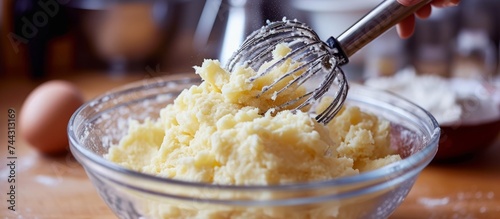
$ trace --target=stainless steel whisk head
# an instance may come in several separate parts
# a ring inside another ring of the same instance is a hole
[[[349,28],[337,38],[331,37],[324,43],[311,28],[295,20],[285,20],[270,23],[249,35],[228,62],[226,68],[231,72],[239,65],[250,67],[259,73],[249,80],[254,81],[270,73],[273,68],[280,66],[289,60],[299,64],[275,79],[271,84],[264,87],[256,97],[264,95],[268,92],[276,92],[272,95],[280,95],[309,81],[315,76],[319,76],[323,79],[316,88],[297,98],[281,103],[273,108],[280,109],[287,109],[293,105],[297,110],[314,104],[328,91],[332,88],[335,82],[337,88],[335,96],[327,108],[317,114],[316,120],[321,123],[326,124],[331,121],[341,108],[346,99],[349,87],[344,73],[339,66],[348,63],[348,58],[360,49],[405,18],[423,6],[427,4],[432,0],[424,0],[412,6],[401,5],[397,0],[385,0]],[[289,53],[264,69],[260,69],[263,65],[273,60],[272,52],[279,44],[284,44],[291,49]],[[289,81],[286,85],[279,87],[283,82]]]
[[[288,60],[299,63],[296,67],[289,70],[284,74],[277,78],[273,82],[262,89],[258,97],[272,90],[278,84],[284,80],[288,80],[288,83],[275,91],[274,95],[281,95],[285,90],[296,88],[302,85],[307,81],[314,77],[321,78],[321,82],[318,86],[299,97],[273,107],[279,110],[294,105],[296,109],[301,109],[307,106],[312,105],[318,100],[336,83],[338,88],[335,97],[330,105],[316,116],[317,121],[325,124],[332,120],[334,116],[338,113],[347,96],[348,88],[348,84],[343,71],[339,67],[340,64],[345,64],[347,61],[334,46],[334,39],[329,40],[330,45],[322,41],[314,31],[304,24],[295,20],[289,20],[283,19],[282,21],[270,22],[265,26],[249,35],[229,61],[226,68],[232,72],[236,66],[242,65],[253,69],[259,73],[250,79],[251,82],[269,73],[273,68],[278,67]],[[273,56],[272,51],[280,44],[284,44],[292,50],[289,53],[264,69],[259,69],[264,63],[273,61]]]

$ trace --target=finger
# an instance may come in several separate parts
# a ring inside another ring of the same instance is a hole
[[[432,6],[429,4],[425,5],[422,8],[418,9],[416,13],[415,13],[417,17],[423,19],[428,18],[431,14],[432,10]]]
[[[396,26],[397,30],[399,36],[404,39],[408,38],[413,34],[415,26],[415,16],[413,15],[411,15],[405,18]]]
[[[448,7],[457,6],[460,2],[460,0],[435,0],[431,2],[432,5],[438,7]]]

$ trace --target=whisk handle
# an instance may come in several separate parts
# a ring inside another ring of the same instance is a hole
[[[424,0],[415,5],[409,6],[405,6],[401,4],[396,0],[385,0],[368,13],[339,36],[337,38],[341,48],[348,58],[352,55],[386,31],[394,26],[404,18],[412,14],[423,6],[432,1],[430,0]]]

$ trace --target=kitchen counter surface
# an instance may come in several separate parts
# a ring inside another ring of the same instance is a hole
[[[7,137],[7,110],[11,108],[16,110],[17,118],[23,101],[29,93],[38,83],[19,79],[1,79],[0,84],[0,138],[3,146],[0,150],[0,208],[0,217],[5,218],[116,218],[100,198],[87,177],[84,170],[75,160],[69,152],[60,156],[50,157],[39,154],[22,139],[22,133],[17,133],[15,146],[17,159],[15,176],[16,182],[15,212],[8,209],[8,199],[9,185],[7,181],[9,174],[6,143]],[[394,219],[432,218],[500,218],[500,137],[492,147],[473,157],[459,162],[444,164],[433,163],[424,169],[407,198],[390,218]],[[116,75],[109,75],[101,73],[86,73],[63,78],[74,83],[84,92],[84,97],[88,100],[108,90],[123,84],[145,78],[144,74]]]

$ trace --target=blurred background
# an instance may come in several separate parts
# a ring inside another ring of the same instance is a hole
[[[192,66],[200,64],[204,58],[219,58],[223,63],[247,34],[265,24],[265,20],[277,20],[285,16],[291,19],[296,18],[309,24],[324,39],[331,35],[337,36],[381,0],[311,0],[269,0],[265,1],[227,0],[148,0],[144,1],[62,0],[2,0],[0,7],[1,12],[0,77],[23,77],[33,79],[51,78],[66,74],[75,74],[92,71],[108,74],[142,73],[147,74],[170,74],[191,71]],[[467,59],[470,68],[478,67],[488,77],[498,75],[498,62],[500,26],[499,18],[500,0],[462,0],[460,7],[435,11],[430,19],[418,22],[416,34],[408,40],[399,40],[393,29],[355,55],[345,69],[351,77],[358,78],[391,74],[408,65],[413,65],[418,71],[445,75],[465,73],[454,70]]]
[[[340,34],[382,0],[0,0],[0,111],[5,113],[0,119],[1,124],[7,124],[7,109],[15,109],[22,118],[21,107],[29,95],[38,85],[53,79],[67,80],[75,85],[75,89],[81,91],[86,101],[114,88],[140,79],[182,73],[194,73],[193,66],[201,64],[204,58],[220,59],[224,63],[248,34],[264,25],[266,20],[297,19],[311,26],[323,40]],[[376,77],[393,75],[411,67],[420,74],[433,74],[449,77],[467,77],[495,83],[500,89],[500,0],[461,0],[461,6],[436,10],[429,19],[417,21],[415,34],[411,38],[403,40],[399,38],[394,28],[366,46],[350,58],[350,63],[342,67],[351,81],[362,81]],[[70,154],[56,159],[37,155],[22,138],[22,130],[19,134],[16,149],[23,163],[19,187],[24,189],[18,206],[27,206],[28,215],[33,214],[40,218],[54,218],[54,214],[69,215],[111,215],[109,209],[98,198],[84,172]],[[470,211],[475,211],[479,217],[485,217],[483,204],[490,202],[489,215],[498,215],[498,197],[480,201],[477,195],[497,192],[499,146],[468,163],[450,169],[438,167],[426,171],[422,182],[414,188],[405,208],[412,215],[432,215],[442,213],[436,208],[449,209],[451,217],[471,218]],[[477,142],[487,134],[497,143],[487,145],[500,146],[500,109],[496,104],[494,121],[479,128],[475,126],[451,126],[441,138],[459,145],[443,151],[445,155],[454,156],[485,148]],[[39,108],[33,106],[34,118],[44,118],[49,112],[50,118],[67,124],[58,113],[59,106],[47,104],[58,96],[47,95]],[[0,125],[0,141],[6,142],[7,125]],[[440,199],[431,199],[433,208],[421,204],[421,197],[434,197]],[[431,99],[442,100],[440,94],[430,92]],[[7,150],[0,150],[0,157],[6,157]],[[65,184],[46,184],[48,178],[55,182]],[[457,129],[456,133],[446,136],[447,131]],[[54,132],[49,124],[41,128]],[[452,203],[441,206],[441,200]],[[51,134],[66,136],[65,132]],[[463,151],[456,149],[465,144]],[[62,97],[60,104],[68,102]],[[472,194],[470,199],[462,194]],[[471,110],[473,105],[466,102]],[[85,202],[93,205],[81,205]]]
[[[39,80],[89,72],[114,75],[131,74],[159,75],[192,72],[192,66],[201,64],[203,58],[216,58],[224,62],[247,34],[265,24],[265,20],[278,20],[285,16],[290,19],[296,18],[307,23],[324,39],[340,34],[381,0],[228,0],[106,0],[0,0],[0,78],[23,78]],[[417,21],[416,35],[406,40],[399,40],[394,28],[364,48],[351,58],[351,63],[343,68],[353,80],[382,75],[390,75],[405,67],[413,66],[417,71],[447,76],[460,75],[479,75],[490,78],[497,75],[499,70],[500,0],[463,0],[459,7],[435,10],[430,19]],[[457,66],[467,64],[466,68]]]
[[[203,58],[216,58],[224,62],[247,34],[265,24],[265,20],[278,20],[285,16],[290,19],[296,18],[307,23],[325,40],[330,36],[337,36],[381,0],[205,0],[145,0],[141,1],[121,0],[0,0],[0,78],[21,78],[31,80],[43,80],[78,74],[88,73],[117,75],[124,74],[142,74],[148,76],[192,72],[192,66],[201,64]],[[416,34],[408,40],[399,40],[394,28],[353,56],[350,64],[343,68],[353,80],[382,75],[390,75],[407,66],[413,66],[417,71],[448,76],[472,74],[494,79],[499,73],[500,0],[463,0],[459,7],[436,10],[430,19],[418,20]]]

